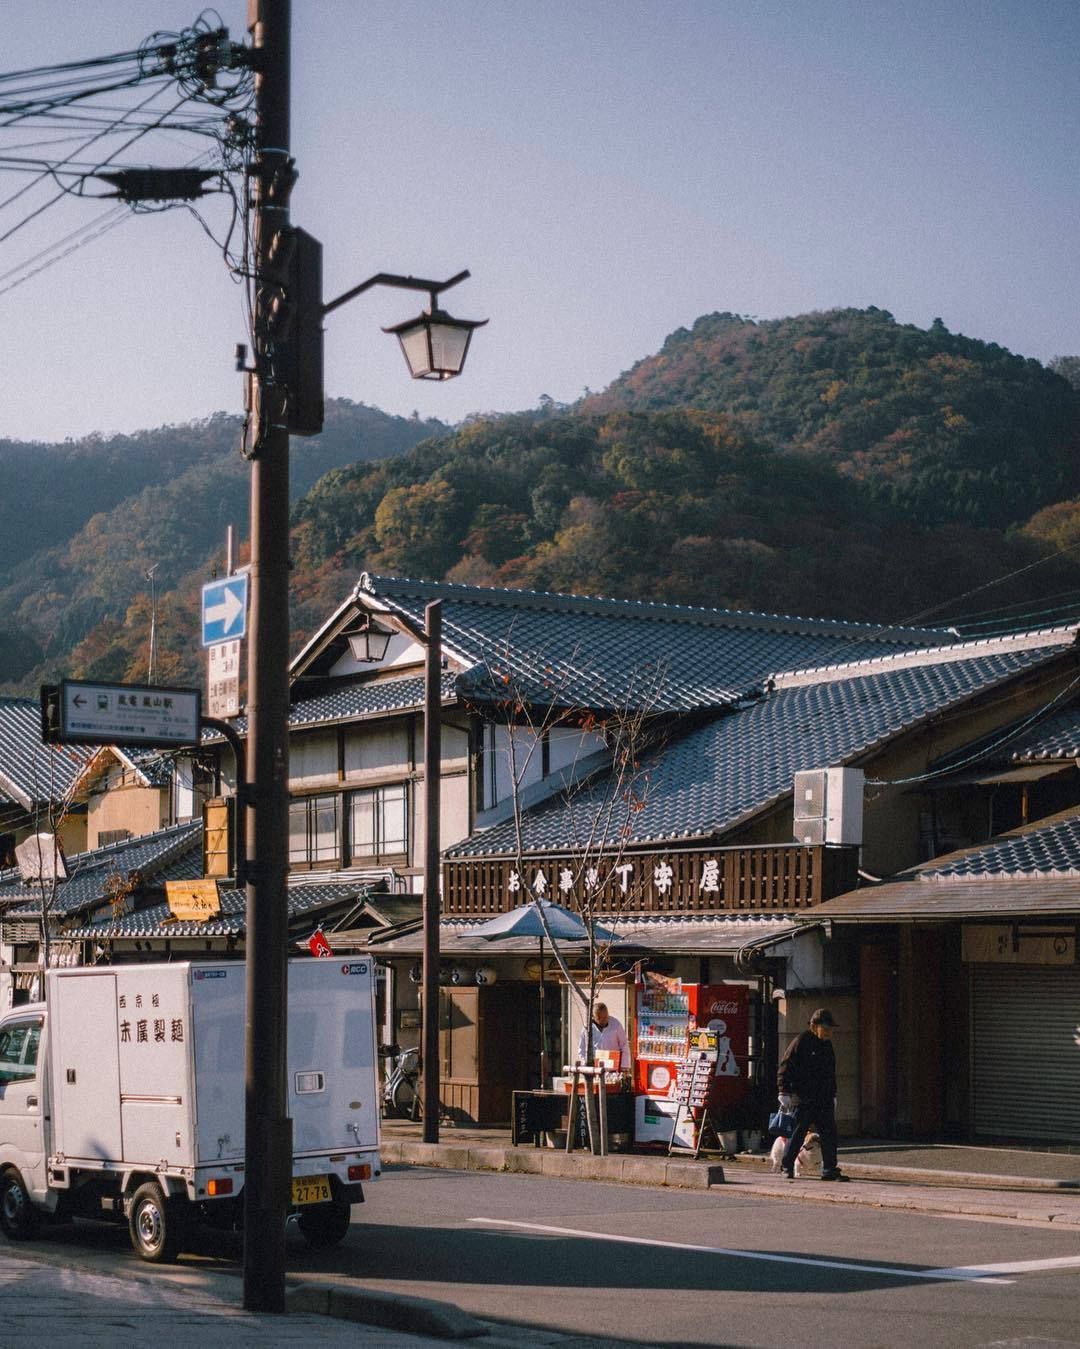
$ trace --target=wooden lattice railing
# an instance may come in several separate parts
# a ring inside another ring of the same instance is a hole
[[[803,911],[856,885],[858,850],[853,847],[782,845],[626,853],[613,862],[599,861],[595,912],[688,913]],[[526,858],[522,866],[507,857],[455,859],[444,863],[442,909],[445,916],[489,916],[512,910],[526,898],[526,889],[580,910],[582,893],[588,882],[581,860],[564,854]]]

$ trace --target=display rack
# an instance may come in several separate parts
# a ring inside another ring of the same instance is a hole
[[[714,1146],[722,1151],[719,1132],[709,1110],[710,1088],[717,1061],[716,1047],[695,1047],[691,1046],[679,1067],[676,1088],[677,1106],[668,1147],[668,1156],[672,1155],[676,1148],[676,1137],[684,1111],[694,1123],[693,1157],[697,1158],[707,1137],[711,1139]],[[709,1032],[700,1032],[695,1037],[706,1043]]]

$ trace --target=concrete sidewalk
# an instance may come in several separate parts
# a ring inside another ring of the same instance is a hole
[[[586,1152],[510,1145],[508,1130],[442,1127],[438,1144],[422,1143],[422,1126],[405,1121],[384,1121],[382,1149],[383,1163],[506,1172],[700,1190],[737,1187],[740,1193],[756,1193],[786,1200],[844,1203],[1080,1227],[1080,1154],[971,1146],[896,1144],[856,1139],[840,1148],[841,1167],[851,1180],[842,1185],[823,1183],[811,1175],[792,1183],[771,1172],[768,1156],[744,1153],[724,1159],[632,1153],[595,1157]]]
[[[286,1316],[243,1311],[241,1280],[195,1267],[179,1266],[143,1274],[129,1265],[109,1273],[71,1263],[62,1249],[57,1257],[4,1242],[0,1246],[0,1296],[3,1306],[4,1344],[78,1345],[87,1349],[114,1349],[118,1345],[161,1342],[173,1349],[206,1349],[223,1343],[256,1346],[350,1346],[361,1349],[406,1349],[410,1346],[444,1344],[446,1335],[411,1334],[326,1316],[303,1301]]]
[[[194,1260],[152,1269],[132,1259],[73,1257],[68,1246],[17,1245],[0,1240],[0,1298],[3,1308],[3,1345],[20,1343],[99,1349],[159,1340],[171,1349],[212,1349],[219,1345],[348,1347],[352,1349],[411,1349],[454,1342],[483,1344],[484,1349],[604,1349],[611,1341],[524,1325],[518,1326],[482,1320],[448,1302],[326,1283],[288,1280],[285,1315],[245,1312],[242,1307],[242,1283],[236,1270],[227,1273]]]

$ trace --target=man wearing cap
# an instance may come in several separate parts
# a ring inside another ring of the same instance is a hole
[[[784,1150],[781,1167],[788,1179],[794,1179],[794,1165],[812,1123],[819,1134],[822,1157],[822,1181],[848,1181],[837,1165],[837,1131],[835,1119],[836,1077],[835,1056],[831,1038],[836,1023],[829,1008],[818,1008],[811,1016],[808,1029],[791,1042],[781,1060],[778,1072],[778,1086],[781,1108],[794,1111],[795,1129]]]

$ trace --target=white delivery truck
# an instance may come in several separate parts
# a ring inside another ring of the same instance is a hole
[[[26,1239],[41,1220],[91,1217],[127,1221],[134,1250],[146,1261],[174,1260],[195,1222],[227,1229],[240,1227],[244,1178],[244,1119],[245,967],[237,961],[62,969],[46,973],[46,1002],[17,1008],[0,1018],[0,1227],[9,1239]],[[362,1183],[380,1175],[373,962],[335,958],[291,960],[288,973],[288,1085],[293,1134],[292,1216],[313,1246],[340,1241],[349,1227],[350,1205],[363,1200]]]

